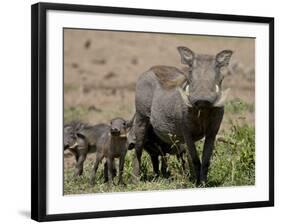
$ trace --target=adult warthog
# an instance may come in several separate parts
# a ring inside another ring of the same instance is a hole
[[[224,113],[224,103],[228,91],[222,91],[222,86],[223,74],[229,63],[232,54],[232,50],[224,50],[215,55],[205,55],[197,54],[185,47],[177,47],[181,57],[181,62],[187,66],[182,70],[168,66],[154,66],[139,77],[136,86],[136,94],[135,98],[136,110],[135,125],[136,143],[135,148],[136,156],[134,160],[134,172],[135,176],[139,177],[142,151],[149,125],[152,125],[153,129],[157,136],[165,142],[172,144],[170,135],[176,136],[180,144],[185,143],[187,146],[197,184],[205,184],[210,163],[210,159],[214,146],[214,142],[222,121]],[[202,157],[202,165],[196,150],[195,142],[205,137],[204,147]]]

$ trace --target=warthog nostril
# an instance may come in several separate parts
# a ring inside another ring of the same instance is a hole
[[[194,105],[199,108],[204,108],[209,107],[213,104],[209,101],[205,100],[199,100],[195,102]]]
[[[111,128],[111,133],[114,135],[116,135],[120,134],[120,130],[117,128]]]

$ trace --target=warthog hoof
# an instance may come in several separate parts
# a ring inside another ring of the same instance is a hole
[[[126,187],[125,186],[127,185],[122,181],[118,181],[118,185]]]
[[[130,179],[130,183],[135,184],[135,185],[140,183],[140,177],[137,177],[135,176]]]
[[[107,186],[110,188],[117,185],[115,183],[113,180],[111,182],[110,179],[107,183]]]
[[[196,187],[200,188],[204,188],[207,187],[207,183],[204,181],[200,181],[196,183]]]
[[[95,185],[95,178],[91,177],[89,183],[92,187],[93,186]]]

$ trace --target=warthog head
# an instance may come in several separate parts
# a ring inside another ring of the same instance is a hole
[[[111,127],[110,131],[112,136],[125,137],[127,137],[127,121],[122,118],[116,118],[112,119],[110,123]]]
[[[76,146],[77,136],[75,135],[75,131],[73,127],[74,126],[69,125],[65,125],[64,128],[64,150],[71,148],[74,148]]]
[[[188,66],[186,70],[186,76],[187,80],[184,86],[178,88],[185,103],[190,107],[202,108],[213,107],[222,107],[226,98],[228,91],[223,92],[221,86],[225,71],[228,65],[233,52],[230,50],[224,50],[220,52],[214,56],[210,55],[197,55],[192,51],[185,47],[177,47],[180,54],[182,63]]]
[[[85,139],[85,136],[79,132],[84,128],[88,126],[79,122],[72,122],[72,123],[64,125],[64,150],[69,149],[73,149],[77,147],[78,145],[78,139]]]

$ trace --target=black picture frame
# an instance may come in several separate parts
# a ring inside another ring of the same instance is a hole
[[[274,18],[268,17],[262,17],[201,13],[177,11],[170,11],[130,8],[107,7],[83,5],[44,3],[32,4],[31,17],[31,24],[32,28],[31,33],[31,56],[32,62],[31,66],[32,86],[31,94],[32,98],[31,113],[32,138],[31,173],[31,218],[38,221],[47,221],[109,217],[156,214],[214,210],[262,207],[274,206]],[[121,210],[95,212],[77,213],[46,215],[46,141],[47,116],[46,111],[47,107],[46,102],[46,35],[46,14],[48,10],[57,10],[81,12],[95,12],[116,14],[167,17],[199,19],[223,21],[246,22],[263,23],[269,25],[269,96],[269,192],[269,201],[263,201],[236,203],[199,205],[193,206],[164,207],[143,209]]]

